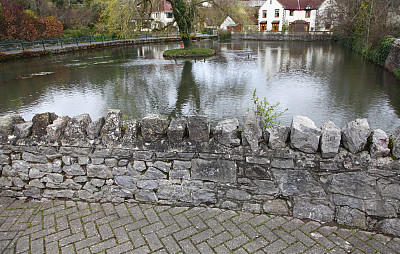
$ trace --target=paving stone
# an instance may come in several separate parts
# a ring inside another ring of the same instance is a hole
[[[371,247],[366,243],[362,241],[354,236],[350,236],[347,240],[348,241],[352,244],[357,248],[364,252],[365,253],[373,253],[377,251]]]
[[[197,248],[200,252],[201,253],[212,253],[214,252],[212,248],[205,242],[203,242],[195,246],[197,247]]]
[[[258,233],[259,231],[263,236],[265,238],[270,242],[272,242],[278,239],[277,235],[276,235],[268,228],[264,225],[262,225],[257,228]]]
[[[242,231],[250,238],[252,239],[257,237],[260,236],[260,233],[254,229],[251,225],[246,222],[243,223],[237,226],[240,228],[241,232]]]
[[[74,243],[76,250],[78,250],[92,246],[102,241],[99,235],[94,235],[96,236],[93,236],[83,239],[80,241]]]
[[[307,235],[303,233],[303,232],[299,230],[296,230],[292,232],[291,235],[296,238],[296,239],[300,241],[305,245],[309,247],[310,247],[316,244],[316,242]]]
[[[259,237],[248,243],[243,246],[243,248],[247,250],[248,252],[252,253],[262,248],[268,244],[268,241],[262,237]]]
[[[0,198],[0,253],[120,253],[124,252],[131,253],[245,253],[373,253],[397,253],[400,248],[400,239],[372,232],[322,225],[318,222],[310,221],[306,222],[290,217],[258,215],[204,207],[194,208],[160,206],[148,204],[113,203],[101,204],[58,200],[41,203],[33,207],[27,201]]]
[[[284,250],[281,252],[284,253],[292,254],[297,253],[302,253],[308,248],[306,247],[302,244],[303,243],[297,242],[295,243]]]
[[[233,238],[233,239],[226,242],[225,244],[229,249],[234,250],[248,242],[250,239],[246,236],[243,234],[238,236],[237,236]]]
[[[194,253],[199,253],[199,252],[196,248],[191,242],[189,239],[185,239],[179,242],[180,247],[184,250],[185,253],[196,254]]]
[[[203,222],[204,221],[199,218],[201,217],[196,216],[188,219],[192,225],[195,225],[196,229],[199,229],[197,230],[201,231],[208,228],[208,225]]]
[[[218,247],[214,248],[214,252],[220,254],[230,254],[231,252],[227,247],[223,245],[219,245]]]
[[[306,254],[317,254],[326,253],[327,251],[326,249],[321,246],[317,244],[318,245],[315,245],[311,248],[304,252]]]
[[[166,249],[169,253],[176,253],[180,251],[181,251],[181,249],[178,244],[173,237],[169,235],[169,236],[166,237],[161,239],[161,241],[164,245]]]
[[[31,253],[44,253],[44,242],[43,238],[39,238],[39,239],[34,240],[30,242],[30,247]]]
[[[45,240],[46,244],[49,243],[54,242],[52,241],[57,241],[61,239],[71,235],[71,231],[70,228],[68,228],[57,232],[56,233],[45,236]]]
[[[109,249],[106,250],[106,253],[109,254],[116,254],[125,253],[133,249],[133,247],[131,243],[129,242],[125,242],[124,244],[118,245]]]
[[[79,232],[81,233],[74,234],[70,236],[63,238],[59,241],[59,245],[62,246],[64,246],[73,243],[77,242],[85,238],[85,236],[83,232]]]
[[[61,248],[61,252],[62,254],[66,254],[75,253],[74,246],[72,245],[68,245],[66,246],[65,246]]]
[[[134,231],[128,233],[128,234],[131,240],[134,245],[135,248],[137,248],[141,246],[146,244],[146,242],[144,238],[138,229]]]
[[[281,251],[287,247],[289,245],[282,240],[283,239],[278,239],[278,240],[270,244],[266,247],[263,249],[266,253],[271,254],[277,253]]]
[[[225,231],[217,235],[212,237],[211,239],[207,241],[210,246],[213,247],[214,247],[231,239],[232,239],[232,237],[229,233]]]
[[[113,247],[116,246],[116,242],[115,239],[112,238],[105,241],[103,241],[90,247],[90,251],[93,253],[96,253]]]
[[[60,253],[58,243],[56,242],[52,242],[50,243],[46,243],[46,254],[56,254]]]

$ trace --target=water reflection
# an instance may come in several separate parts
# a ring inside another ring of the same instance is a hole
[[[192,68],[193,64],[189,61],[185,61],[184,66],[182,70],[181,80],[177,89],[177,97],[175,105],[172,109],[170,116],[175,117],[181,117],[182,115],[195,114],[200,113],[200,93],[199,88],[196,83],[193,74]]]
[[[216,49],[218,53],[216,57],[203,61],[175,61],[163,59],[162,54],[165,49],[178,47],[180,44],[150,45],[107,49],[8,62],[0,64],[0,115],[12,112],[19,113],[26,119],[30,119],[35,113],[53,111],[60,115],[75,115],[88,112],[94,119],[105,115],[108,108],[120,108],[130,119],[140,119],[148,113],[159,113],[172,117],[198,113],[209,115],[213,123],[228,117],[235,117],[240,120],[245,111],[252,106],[251,102],[252,90],[257,89],[259,97],[267,97],[271,103],[281,102],[281,109],[290,108],[282,119],[282,124],[289,125],[293,115],[307,115],[320,127],[326,120],[333,120],[339,127],[343,127],[347,122],[362,117],[368,118],[371,126],[389,131],[400,124],[400,82],[381,68],[363,60],[360,56],[330,43],[272,42],[258,42],[250,41],[226,43],[203,41],[198,44]],[[48,75],[38,76],[37,73],[53,73]]]

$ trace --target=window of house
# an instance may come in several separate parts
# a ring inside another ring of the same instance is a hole
[[[289,14],[290,16],[294,16],[294,10],[290,10]]]
[[[166,17],[168,18],[172,18],[173,17],[172,12],[166,12]]]
[[[306,10],[305,18],[306,16],[306,18],[310,18],[311,14],[311,10]]]
[[[275,17],[279,17],[279,9],[275,9]]]
[[[273,23],[272,26],[272,30],[275,31],[279,31],[279,23]]]
[[[263,10],[262,18],[267,18],[267,11],[265,10]]]
[[[266,31],[267,29],[267,23],[265,22],[266,23],[261,23],[260,26],[260,31]]]

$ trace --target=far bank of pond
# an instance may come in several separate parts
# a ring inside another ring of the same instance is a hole
[[[129,46],[125,47],[83,51],[70,54],[49,56],[0,63],[0,116],[13,112],[21,114],[25,119],[31,119],[34,114],[48,111],[71,116],[89,112],[93,120],[104,115],[107,109],[118,108],[130,119],[138,119],[149,113],[158,113],[170,116],[185,116],[191,114],[208,114],[214,123],[229,117],[235,117],[240,120],[245,111],[252,106],[251,101],[252,92],[256,87],[259,97],[267,97],[271,103],[281,102],[281,107],[290,109],[282,118],[282,124],[289,125],[293,115],[309,116],[320,127],[326,120],[332,120],[340,127],[357,118],[367,118],[372,128],[380,128],[388,132],[400,125],[400,83],[394,76],[383,69],[365,60],[359,55],[330,42],[292,42],[236,41],[225,43],[219,43],[215,41],[203,41],[195,44],[201,47],[209,47],[216,50],[217,55],[207,60],[185,61],[166,60],[161,56],[166,49],[179,48],[180,43]]]

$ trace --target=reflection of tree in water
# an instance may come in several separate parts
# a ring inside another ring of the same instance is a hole
[[[185,61],[181,77],[182,75],[177,91],[177,98],[176,103],[174,108],[169,115],[172,117],[180,117],[183,113],[183,109],[187,103],[193,100],[195,105],[194,111],[189,113],[198,113],[200,110],[200,91],[198,86],[195,81],[192,70],[192,62],[188,61]],[[192,105],[189,111],[192,111],[193,107]]]

